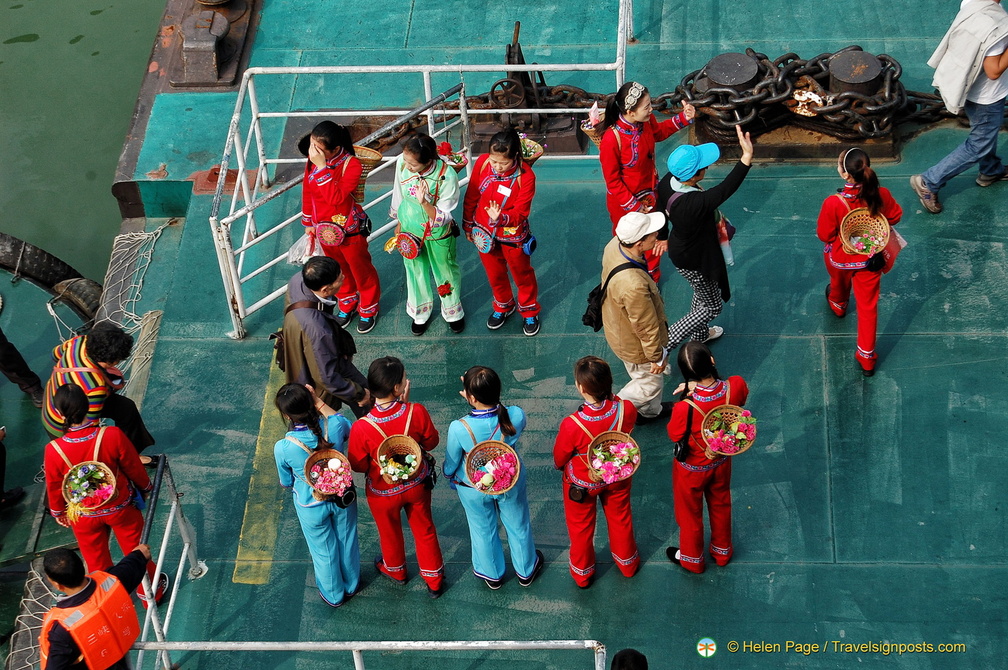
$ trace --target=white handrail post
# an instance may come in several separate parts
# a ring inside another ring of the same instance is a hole
[[[632,32],[632,0],[619,0],[617,31],[616,60],[616,89],[622,86],[625,80],[626,49],[629,39],[628,35]]]
[[[254,85],[254,80],[250,79],[249,86],[249,98],[255,132],[259,163],[259,170],[264,172],[267,164],[266,161],[265,149],[261,126],[260,109]],[[263,187],[268,187],[269,181],[269,176],[266,172],[261,179],[257,179],[256,191],[258,191],[258,185],[261,180]]]
[[[430,70],[424,68],[423,72],[424,94],[425,95],[424,102],[429,102],[433,97],[432,79]],[[435,131],[434,122],[433,109],[427,111],[428,127],[428,134],[433,136]]]
[[[459,74],[462,85],[462,89],[459,93],[459,109],[461,117],[463,130],[462,132],[467,160],[466,167],[466,174],[471,177],[472,173],[473,165],[472,138],[466,98],[466,91],[463,73],[460,70]]]
[[[355,649],[352,651],[354,663],[355,670],[365,670],[365,667],[362,652],[359,650]]]

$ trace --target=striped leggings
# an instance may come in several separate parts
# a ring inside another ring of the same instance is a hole
[[[669,326],[669,345],[672,352],[676,351],[681,344],[687,340],[703,342],[707,340],[709,332],[709,322],[720,314],[723,304],[719,287],[716,282],[706,279],[699,271],[677,268],[678,272],[688,281],[694,291],[690,311],[676,322]]]

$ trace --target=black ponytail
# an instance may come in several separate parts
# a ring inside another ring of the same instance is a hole
[[[490,368],[483,366],[473,366],[463,375],[463,382],[466,393],[482,404],[492,406],[496,405],[496,411],[500,428],[503,435],[508,436],[514,436],[517,432],[511,420],[508,412],[501,402],[501,381],[497,373]]]
[[[870,159],[866,152],[859,148],[851,148],[842,157],[843,168],[850,176],[855,184],[861,185],[860,199],[864,201],[872,216],[877,216],[880,212],[883,204],[881,195],[879,182],[876,174],[870,166]]]
[[[315,406],[315,399],[309,391],[301,384],[288,383],[278,390],[275,400],[275,404],[280,413],[294,423],[305,424],[316,438],[318,443],[316,449],[323,449],[332,447],[320,425],[322,416]]]
[[[716,380],[721,378],[714,364],[712,355],[708,347],[703,343],[695,341],[688,341],[680,348],[677,358],[677,363],[685,383],[681,399],[685,399],[689,392],[688,387],[690,381],[697,382],[712,376]]]

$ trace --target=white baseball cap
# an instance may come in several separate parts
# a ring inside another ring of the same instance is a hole
[[[637,242],[646,236],[663,228],[666,224],[665,215],[661,212],[644,213],[640,212],[629,212],[620,219],[616,227],[616,237],[624,244],[629,245]]]

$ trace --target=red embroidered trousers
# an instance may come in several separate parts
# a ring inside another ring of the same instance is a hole
[[[132,503],[120,510],[104,516],[80,516],[71,528],[78,542],[81,553],[89,573],[98,570],[104,571],[114,565],[109,548],[110,532],[114,533],[118,544],[123,554],[128,554],[140,544],[143,528],[143,515]],[[154,562],[148,562],[148,576],[152,581],[152,589],[158,586],[154,581]],[[137,591],[137,595],[143,595],[142,584]]]
[[[569,565],[571,574],[576,583],[583,587],[588,585],[595,570],[596,559],[594,542],[597,514],[596,500],[601,504],[608,528],[610,550],[616,565],[625,577],[632,577],[639,567],[640,559],[634,534],[631,510],[631,480],[625,480],[601,489],[597,494],[586,493],[582,502],[570,501],[568,494],[569,484],[564,484],[563,498],[566,523],[571,544]]]
[[[345,280],[337,295],[340,311],[347,313],[357,309],[360,317],[367,318],[372,317],[378,312],[380,297],[380,281],[369,252],[366,236],[359,234],[346,237],[343,244],[339,246],[321,245],[325,255],[336,260],[339,264]]]
[[[874,370],[876,359],[875,347],[877,331],[878,303],[880,288],[881,272],[864,270],[846,270],[834,267],[827,256],[825,263],[830,279],[828,298],[833,311],[839,315],[845,313],[852,289],[857,307],[857,349],[856,358],[864,370]]]
[[[495,311],[506,312],[514,306],[515,300],[509,276],[514,279],[518,295],[517,305],[522,317],[537,316],[540,312],[537,280],[528,255],[524,252],[521,246],[513,246],[496,243],[490,253],[480,253],[479,257],[486,271],[493,295]]]
[[[731,534],[731,458],[729,457],[716,467],[705,471],[691,471],[682,463],[674,460],[672,482],[675,518],[680,530],[680,543],[681,565],[690,572],[701,573],[705,570],[704,547],[703,503],[706,498],[711,532],[710,554],[718,566],[725,566],[730,560],[733,553]]]
[[[414,539],[420,574],[431,589],[440,590],[444,577],[444,563],[431,510],[431,494],[421,483],[400,493],[388,496],[377,495],[368,490],[367,499],[378,530],[385,572],[395,579],[406,580],[406,562],[401,514],[404,510]]]

